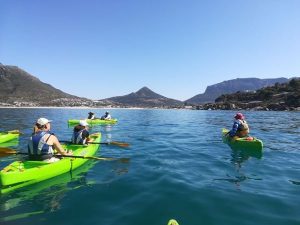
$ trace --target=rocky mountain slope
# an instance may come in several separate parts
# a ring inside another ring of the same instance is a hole
[[[236,78],[238,79],[229,80],[209,86],[208,86],[203,94],[199,94],[185,101],[186,102],[192,104],[202,104],[210,102],[214,102],[216,98],[223,94],[227,94],[234,93],[238,91],[252,91],[257,90],[263,87],[274,85],[276,83],[283,83],[288,81],[288,79],[286,78],[263,79],[254,78]]]
[[[84,104],[90,100],[84,98],[80,98],[66,93],[48,84],[42,82],[37,78],[33,76],[21,69],[15,66],[9,66],[0,64],[0,104],[6,106],[12,105],[17,106],[69,106],[80,105]]]
[[[257,110],[273,110],[277,111],[292,110],[300,110],[300,78],[292,78],[289,82],[280,84],[281,83],[276,83],[275,85],[262,88],[256,91],[250,92],[237,92],[233,94],[228,94],[222,95],[215,100],[217,101],[213,104],[209,103],[202,106],[203,109],[227,109],[231,110],[236,109],[244,109],[248,110],[252,109]]]

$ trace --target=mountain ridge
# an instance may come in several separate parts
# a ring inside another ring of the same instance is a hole
[[[234,93],[238,91],[254,91],[264,87],[273,85],[276,83],[284,83],[288,81],[288,79],[286,78],[280,77],[282,78],[270,78],[266,79],[254,78],[238,78],[230,80],[223,81],[219,83],[213,85],[207,86],[207,87],[204,93],[200,94],[198,94],[189,99],[185,100],[186,103],[193,104],[203,104],[211,102],[214,102],[216,98],[223,94],[229,94]]]
[[[99,100],[98,101],[102,103],[110,104],[114,104],[119,106],[128,107],[178,107],[183,105],[183,102],[181,101],[165,97],[152,91],[152,90],[145,86],[144,86],[136,92],[132,92],[132,93],[126,95],[113,97]]]
[[[88,101],[88,99],[78,97],[64,92],[56,88],[49,84],[45,83],[41,81],[36,77],[30,74],[16,66],[11,66],[0,64],[0,102],[10,105],[10,104],[22,106],[22,105],[39,106],[62,106],[69,105],[71,99],[74,102],[82,103],[84,101]]]
[[[132,92],[126,95],[113,97],[97,100],[90,100],[92,99],[78,97],[64,92],[56,88],[49,84],[43,82],[36,77],[19,68],[16,66],[8,66],[0,63],[0,106],[30,106],[59,106],[57,107],[72,106],[99,107],[122,107],[126,108],[130,107],[147,108],[183,108],[188,107],[201,108],[202,103],[196,103],[192,101],[182,101],[166,97],[155,92],[145,86],[135,92]],[[237,92],[241,92],[250,93],[252,89],[256,89],[259,86],[268,86],[274,83],[278,85],[282,82],[286,82],[290,79],[284,78],[263,79],[255,78],[239,78],[225,81],[207,87],[205,93],[197,95],[191,98],[199,97],[204,102],[208,100],[213,102],[220,96]],[[240,85],[242,83],[245,85]]]

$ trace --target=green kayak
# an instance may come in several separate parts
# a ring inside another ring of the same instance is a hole
[[[105,120],[99,119],[86,119],[87,123],[91,126],[96,125],[107,125],[116,124],[118,120],[116,119]],[[69,125],[75,125],[79,124],[79,121],[81,120],[75,119],[69,119],[68,122]]]
[[[18,132],[20,131],[15,130],[14,131],[0,132],[0,143],[2,143],[10,141],[18,138],[20,133]]]
[[[263,147],[263,143],[261,140],[254,137],[250,137],[238,138],[235,140],[234,140],[227,135],[229,131],[229,130],[226,129],[224,127],[222,130],[222,138],[223,142],[228,144],[232,149],[242,149],[253,150],[262,151]]]
[[[80,166],[90,159],[80,158],[65,157],[60,160],[56,162],[50,163],[42,161],[31,161],[27,160],[23,161],[15,161],[10,164],[4,168],[0,172],[0,193],[6,193],[16,189],[36,183],[59,175],[65,173],[72,171]],[[94,155],[99,148],[99,144],[81,145],[75,145],[70,144],[66,145],[63,145],[64,149],[72,150],[74,156],[85,157],[89,157]],[[89,136],[93,142],[101,142],[101,133],[96,133]]]

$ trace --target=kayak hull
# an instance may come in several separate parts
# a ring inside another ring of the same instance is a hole
[[[108,125],[115,124],[119,121],[116,119],[106,120],[96,119],[90,120],[92,119],[86,119],[87,122],[90,126],[95,125]],[[79,121],[81,120],[75,119],[70,119],[69,121],[68,119],[68,124],[71,125],[75,125],[79,124]]]
[[[227,135],[226,134],[230,131],[224,128],[222,130],[222,138],[223,142],[227,144],[233,149],[242,149],[253,150],[262,151],[263,147],[263,142],[259,139],[252,137],[239,138],[235,140],[234,140]]]
[[[2,132],[4,133],[0,133],[0,143],[3,143],[8,142],[12,140],[17,139],[19,136],[19,134],[14,133],[10,133]]]
[[[4,193],[26,186],[66,173],[72,171],[85,163],[88,159],[78,158],[74,158],[66,157],[56,162],[50,163],[42,161],[15,161],[10,164],[4,168],[0,172],[0,179],[1,193]],[[71,150],[73,151],[73,155],[78,156],[93,156],[99,148],[99,144],[91,144],[86,146],[82,145],[74,145],[71,144],[67,145],[63,145],[64,149]],[[92,142],[101,142],[101,134],[97,133],[90,135]]]

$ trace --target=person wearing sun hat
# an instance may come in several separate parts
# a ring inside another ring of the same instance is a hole
[[[53,156],[55,152],[53,151],[56,150],[59,154],[64,155],[72,155],[72,152],[68,152],[64,150],[57,138],[54,134],[50,132],[51,126],[51,121],[46,118],[39,118],[36,122],[34,126],[34,130],[28,144],[28,149],[29,159],[32,160],[41,161],[54,162],[60,160],[60,159]]]
[[[249,132],[249,127],[245,119],[245,116],[241,113],[236,113],[236,115],[234,117],[234,122],[232,128],[229,133],[229,136],[233,138],[239,138],[248,136]]]
[[[87,144],[87,143],[89,139],[88,122],[87,124],[86,120],[80,120],[78,125],[75,126],[73,130],[72,141],[73,144]]]

